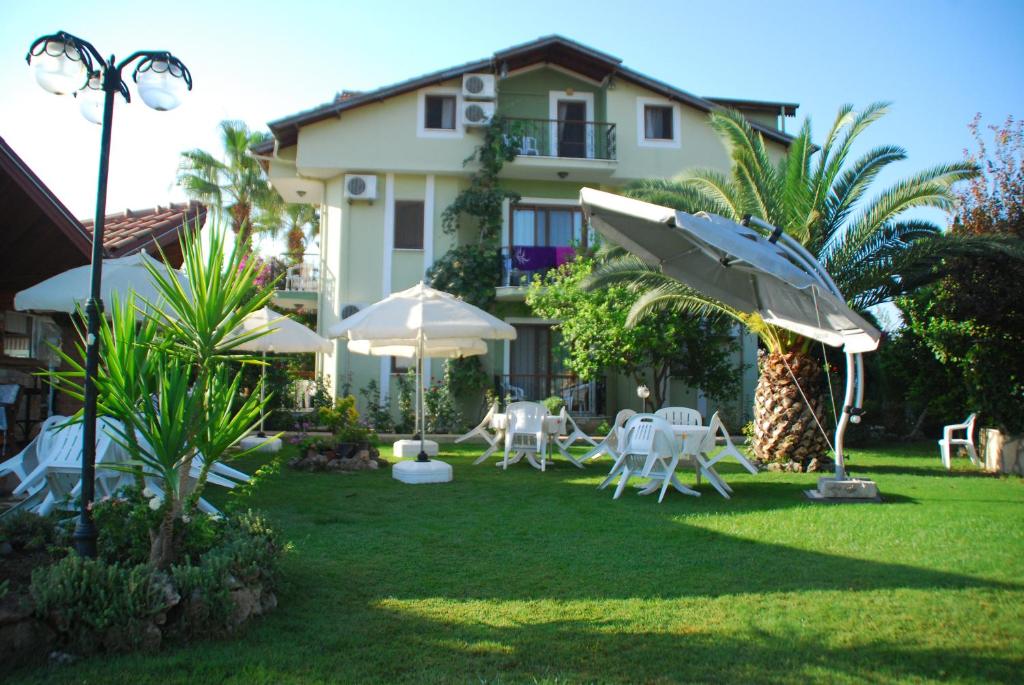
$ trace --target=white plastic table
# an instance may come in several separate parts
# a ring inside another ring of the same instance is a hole
[[[559,415],[548,415],[543,418],[544,431],[550,436],[556,438],[548,444],[556,443],[558,437],[567,429]],[[501,436],[503,436],[508,427],[508,416],[504,413],[496,413],[491,416],[490,428]],[[528,462],[536,469],[543,470],[543,466],[537,462],[532,453],[527,452],[525,456]],[[583,468],[582,463],[570,454],[563,450],[563,455],[576,466]],[[520,457],[510,462],[518,461]]]

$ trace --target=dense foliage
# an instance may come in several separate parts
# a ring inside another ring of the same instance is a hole
[[[991,155],[981,130],[978,117],[970,125],[978,148],[967,158],[980,166],[982,173],[957,190],[958,205],[952,228],[953,235],[980,237],[1006,241],[1008,254],[961,255],[948,260],[941,271],[946,275],[938,284],[900,303],[912,335],[919,337],[946,367],[954,384],[949,393],[966,395],[966,407],[948,418],[970,411],[981,411],[985,421],[1014,433],[1024,432],[1024,312],[1020,292],[1024,277],[1024,246],[1024,122],[1008,119],[1002,126],[989,126],[994,143]]]
[[[671,376],[680,379],[691,387],[700,388],[711,398],[726,399],[738,390],[740,372],[730,358],[736,346],[730,335],[730,325],[724,322],[704,320],[695,316],[678,316],[665,310],[630,323],[629,314],[639,295],[626,283],[617,283],[596,289],[586,289],[584,284],[598,263],[593,258],[582,255],[541,277],[537,275],[529,286],[526,301],[536,316],[560,321],[553,328],[561,333],[560,355],[564,358],[566,367],[586,381],[608,372],[626,374],[639,383],[648,382],[656,408],[664,404],[667,379]]]

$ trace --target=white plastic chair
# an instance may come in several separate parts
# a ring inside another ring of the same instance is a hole
[[[564,405],[560,412],[557,423],[559,429],[558,434],[552,436],[556,446],[562,456],[581,469],[583,468],[582,459],[577,459],[571,455],[568,449],[572,444],[581,439],[587,442],[593,447],[597,447],[597,442],[593,440],[590,436],[579,428],[575,421],[568,413]],[[561,434],[567,434],[564,440],[560,439]],[[571,426],[571,432],[568,430]]]
[[[679,461],[679,452],[671,425],[661,418],[650,414],[639,414],[629,419],[624,430],[624,442],[620,455],[606,479],[599,485],[599,489],[606,488],[618,475],[619,481],[613,499],[618,499],[630,479],[633,475],[650,479],[650,483],[639,492],[642,496],[660,489],[659,504],[670,486],[687,495],[700,496],[700,493],[682,484],[674,474]]]
[[[951,470],[951,452],[953,447],[960,446],[965,448],[972,463],[979,466],[980,463],[976,449],[973,443],[974,430],[977,417],[977,413],[971,413],[963,423],[947,425],[943,430],[943,438],[938,443],[942,462],[947,470]],[[964,431],[964,438],[954,438],[954,432]]]
[[[729,499],[732,492],[731,488],[713,468],[713,464],[707,461],[704,456],[715,449],[717,441],[717,432],[713,426],[709,427],[701,440],[695,452],[683,455],[682,462],[687,462],[694,467],[699,485],[702,475],[724,498]]]
[[[708,424],[710,434],[716,438],[712,448],[716,445],[719,435],[724,439],[725,446],[713,457],[706,451],[708,468],[712,467],[717,463],[727,458],[731,458],[742,466],[749,472],[756,475],[759,469],[745,457],[734,445],[728,432],[721,421],[718,412],[715,412]]]
[[[496,401],[490,407],[488,411],[479,424],[471,430],[455,439],[454,443],[461,443],[475,436],[480,436],[487,443],[488,447],[482,455],[473,462],[474,465],[478,465],[487,459],[492,453],[498,449],[502,437],[501,433],[497,431],[493,432],[492,424],[493,418],[498,412],[498,405]]]
[[[666,420],[670,425],[685,426],[702,426],[703,422],[701,414],[696,410],[684,407],[664,407],[656,411],[655,415]]]
[[[525,456],[530,464],[541,471],[545,471],[547,456],[547,432],[544,425],[544,418],[550,414],[543,405],[531,402],[517,402],[509,405],[506,409],[508,425],[505,437],[504,456],[500,465],[504,470],[509,465],[517,462]],[[536,455],[540,455],[540,464],[536,460]]]
[[[599,458],[604,454],[608,454],[616,461],[620,455],[618,449],[619,445],[623,444],[623,430],[625,425],[628,420],[637,414],[634,410],[628,409],[622,409],[616,415],[613,424],[607,435],[591,450],[581,458],[581,461],[588,461]]]

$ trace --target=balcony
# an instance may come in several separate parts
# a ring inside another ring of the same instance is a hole
[[[320,284],[319,265],[320,255],[314,254],[290,255],[286,254],[269,260],[270,278],[278,278],[274,299],[277,305],[287,308],[301,308],[316,311]]]
[[[550,171],[559,178],[571,177],[576,180],[600,180],[611,175],[617,166],[616,127],[615,123],[568,120],[516,118],[510,117],[504,120],[505,140],[517,150],[517,158],[505,167],[504,175],[515,178],[537,178],[539,171]]]
[[[571,374],[535,374],[515,373],[495,377],[496,389],[500,397],[512,401],[540,401],[552,396],[560,397],[565,404],[567,411],[576,417],[598,416],[602,414],[605,392],[605,380],[583,381]]]
[[[504,246],[501,250],[502,265],[501,280],[497,290],[498,299],[504,301],[522,301],[527,287],[536,275],[543,277],[550,270],[573,259],[576,254],[576,248],[567,246],[557,247],[517,246]]]

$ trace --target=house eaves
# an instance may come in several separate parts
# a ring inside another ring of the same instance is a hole
[[[753,101],[702,98],[623,66],[620,59],[558,35],[551,35],[495,52],[492,57],[416,77],[402,82],[343,99],[336,99],[330,102],[268,123],[274,138],[251,147],[255,154],[270,154],[277,144],[286,147],[296,144],[300,127],[342,115],[344,111],[376,102],[462,76],[467,73],[486,71],[499,72],[503,67],[516,68],[531,63],[554,61],[579,70],[597,80],[620,78],[702,111],[709,112],[746,102],[753,106]],[[793,137],[775,129],[755,122],[750,122],[750,126],[772,141],[787,145],[793,141]],[[797,105],[793,103],[768,103],[756,101],[759,105],[776,104],[790,107],[794,115]]]

